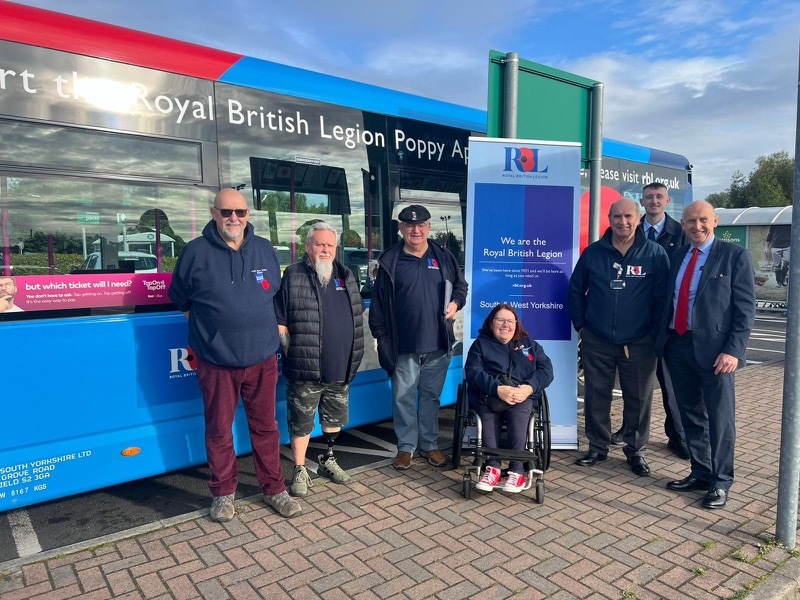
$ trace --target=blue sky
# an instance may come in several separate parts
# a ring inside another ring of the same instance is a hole
[[[21,3],[51,9],[355,80],[486,109],[488,51],[517,52],[522,57],[605,83],[603,136],[683,154],[694,164],[695,199],[728,188],[733,171],[751,172],[756,157],[785,149],[793,156],[795,145],[800,14],[800,3],[769,0],[679,0],[668,3],[633,0],[575,0],[568,2],[519,2],[504,11],[483,0],[406,0],[396,3],[360,0],[274,2],[249,0],[124,0],[29,0]]]

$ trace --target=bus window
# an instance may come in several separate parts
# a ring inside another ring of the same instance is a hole
[[[305,253],[304,243],[310,226],[319,221],[324,221],[336,229],[339,236],[350,229],[350,198],[345,170],[335,166],[300,163],[293,161],[251,157],[251,173],[254,196],[254,207],[250,220],[258,234],[268,238],[277,247],[289,247],[291,262],[299,260]]]
[[[24,165],[35,164],[40,168],[81,171],[114,175],[160,178],[172,178],[194,183],[202,183],[201,145],[197,143],[181,142],[127,134],[103,132],[87,129],[57,125],[47,125],[0,119],[0,137],[4,142],[0,147],[0,162],[7,165]]]
[[[208,208],[213,198],[212,192],[190,187],[105,181],[86,178],[3,174],[0,170],[0,219],[3,236],[9,242],[3,249],[3,269],[5,273],[41,279],[30,283],[30,289],[59,289],[70,282],[57,278],[75,274],[87,275],[116,272],[147,273],[171,272],[185,243],[199,234],[208,219]],[[28,311],[79,308],[92,310],[95,303],[104,307],[104,315],[109,313],[109,294],[89,294],[90,289],[76,288],[72,295],[63,297],[71,302],[60,302],[57,296],[21,297],[18,303]],[[119,311],[130,312],[132,304],[120,296]],[[166,308],[170,302],[161,299]]]
[[[431,227],[430,238],[452,252],[463,269],[465,260],[464,231],[466,177],[452,175],[442,176],[404,171],[394,181],[399,186],[395,191],[396,200],[392,209],[392,219],[396,220],[399,212],[408,204],[419,204],[425,206],[431,214]]]
[[[291,248],[284,246],[275,246],[276,253],[282,273],[285,269],[288,266],[292,263],[292,259]]]

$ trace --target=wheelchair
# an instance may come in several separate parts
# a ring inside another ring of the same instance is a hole
[[[525,450],[515,450],[484,447],[482,443],[482,423],[478,413],[469,407],[466,380],[459,383],[454,424],[452,454],[452,464],[457,470],[460,466],[462,455],[474,456],[472,464],[467,466],[462,479],[462,493],[465,499],[470,499],[473,485],[473,473],[475,482],[479,481],[487,459],[493,458],[499,460],[521,460],[525,466],[525,483],[521,491],[528,490],[535,486],[535,500],[539,505],[544,502],[545,491],[544,474],[550,466],[551,448],[550,411],[546,391],[541,394],[538,410],[533,411],[528,424],[528,432]]]

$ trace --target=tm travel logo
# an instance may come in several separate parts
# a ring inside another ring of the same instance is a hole
[[[539,154],[541,149],[526,147],[504,147],[505,157],[503,173],[503,177],[546,178],[549,167],[541,163]]]

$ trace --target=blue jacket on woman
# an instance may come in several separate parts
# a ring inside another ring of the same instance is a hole
[[[498,379],[499,375],[508,374],[511,366],[511,376],[516,385],[529,384],[533,389],[534,406],[537,406],[543,391],[553,380],[553,370],[551,362],[544,350],[538,343],[525,336],[518,341],[505,344],[496,339],[493,333],[480,329],[478,338],[471,345],[465,364],[465,376],[468,387],[468,397],[471,405],[483,403],[485,396],[497,396],[497,389],[500,384]]]

